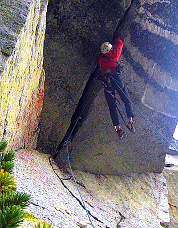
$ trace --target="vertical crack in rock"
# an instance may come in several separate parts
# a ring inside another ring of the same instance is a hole
[[[126,219],[124,215],[120,212],[119,213],[120,217],[121,216],[120,220],[117,224],[117,228],[120,228],[121,227],[120,223],[125,219]]]
[[[81,207],[85,210],[86,210],[83,204],[79,198],[75,196],[73,192],[65,185],[63,181],[55,171],[51,161],[49,157],[49,161],[54,173],[55,173],[58,178],[65,189],[70,193],[72,197],[76,199]],[[98,222],[99,222],[103,224],[103,222],[99,220],[96,216],[92,215],[92,214],[87,208],[88,213],[92,218]]]
[[[57,149],[58,152],[63,146],[67,139],[68,140],[72,140],[79,129],[82,125],[83,123],[86,119],[90,110],[92,104],[99,91],[102,89],[101,83],[97,78],[99,71],[98,67],[96,67],[96,68],[92,74],[91,75],[86,85],[82,95],[79,101],[75,111],[71,119],[71,123],[64,138],[63,139]]]
[[[121,18],[114,33],[113,38],[117,37],[119,32],[119,30],[121,30],[123,26],[123,24],[125,21],[125,19],[127,16],[135,0],[131,0],[131,4],[130,5],[125,12]]]

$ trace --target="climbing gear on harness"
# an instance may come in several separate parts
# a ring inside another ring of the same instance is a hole
[[[128,124],[127,123],[127,128],[130,130],[128,131],[135,132],[135,129],[133,121],[131,123],[130,120]]]
[[[104,88],[108,91],[112,91],[113,90],[111,82],[111,73],[110,69],[106,69],[104,72],[104,75],[102,79],[103,84]]]
[[[113,72],[112,73],[110,69],[106,69],[104,72],[104,76],[102,78],[104,88],[108,91],[112,91],[114,90],[113,85],[111,81],[111,80],[113,81],[112,77],[115,77],[113,76],[118,75],[117,77],[117,82],[119,85],[119,89],[123,89],[124,87],[124,83],[120,76],[119,75],[120,74],[115,71]]]
[[[112,47],[112,45],[108,42],[104,42],[101,46],[101,51],[104,55],[105,54],[111,51]]]
[[[125,132],[121,129],[120,129],[116,131],[120,139],[124,137],[123,136]]]

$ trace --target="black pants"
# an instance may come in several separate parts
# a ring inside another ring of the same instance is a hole
[[[123,82],[119,74],[115,73],[116,74],[111,74],[110,76],[106,76],[104,80],[104,92],[107,103],[109,107],[111,118],[114,126],[119,125],[119,120],[117,108],[116,103],[115,92],[116,90],[123,102],[124,102],[127,115],[128,119],[130,117],[134,117],[132,107],[129,96],[128,91]],[[115,79],[117,81],[117,85],[115,81]]]

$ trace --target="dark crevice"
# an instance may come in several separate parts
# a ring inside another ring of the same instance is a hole
[[[53,171],[56,175],[65,189],[70,193],[72,197],[76,199],[81,207],[85,210],[86,210],[83,204],[80,199],[76,197],[72,191],[66,186],[64,182],[56,172],[53,166],[51,159],[51,156],[49,159],[49,162],[53,170]],[[92,215],[92,213],[88,210],[87,209],[88,214],[95,220],[98,222],[102,223],[103,225],[103,222],[96,217],[97,216]]]
[[[120,33],[119,35],[121,29],[122,29],[123,26],[126,18],[127,18],[127,16],[135,0],[132,0],[130,5],[121,18],[118,24],[113,36],[113,41],[115,37],[116,38],[119,37]]]
[[[79,198],[75,196],[73,192],[68,188],[64,182],[65,180],[69,180],[71,178],[65,179],[61,178],[56,172],[56,171],[53,166],[53,163],[50,156],[49,158],[49,162],[51,166],[53,171],[57,177],[60,181],[64,188],[70,193],[72,197],[76,199],[81,207],[85,210],[86,210],[82,202]],[[125,218],[126,220],[126,217],[119,211],[114,211],[119,214],[120,218],[119,222],[117,223],[117,227],[121,227],[120,224]],[[87,211],[89,215],[90,216],[96,221],[103,224],[105,223],[103,222],[95,216],[87,209]],[[84,184],[80,182],[77,181],[76,184],[80,186],[86,190],[86,188]],[[89,204],[91,208],[93,208],[95,207],[90,204]],[[107,228],[109,228],[111,227],[106,225]],[[100,208],[98,209],[102,210],[104,209]]]
[[[120,220],[117,224],[117,228],[120,228],[121,227],[120,223],[125,219],[127,218],[123,215],[122,214],[120,211],[119,214],[121,216]]]
[[[72,140],[80,127],[81,127],[83,123],[86,119],[88,115],[90,108],[95,98],[99,92],[102,88],[101,81],[100,81],[97,79],[99,74],[100,74],[98,66],[97,66],[95,70],[91,75],[86,85],[82,95],[79,101],[75,111],[71,119],[71,123],[67,131],[65,136],[58,147],[57,146],[57,151],[60,151],[65,143],[65,142],[69,140],[72,141]]]

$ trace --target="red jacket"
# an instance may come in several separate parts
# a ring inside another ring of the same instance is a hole
[[[110,69],[112,71],[116,71],[116,63],[114,63],[118,61],[122,51],[123,46],[123,42],[118,38],[115,39],[116,45],[116,47],[111,51],[103,55],[107,57],[107,58],[100,56],[102,57],[99,57],[98,61],[99,67],[101,70],[101,75],[104,76],[104,70],[106,69]],[[106,59],[109,58],[113,60]],[[111,61],[114,60],[115,62]]]

